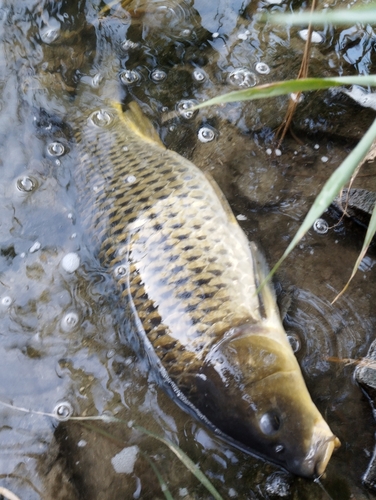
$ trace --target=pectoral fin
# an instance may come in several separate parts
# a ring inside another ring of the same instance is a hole
[[[164,150],[165,148],[153,124],[145,115],[138,104],[134,101],[129,104],[128,109],[124,112],[120,103],[116,102],[111,103],[113,108],[117,111],[120,118],[124,125],[140,136],[141,140],[160,145]]]

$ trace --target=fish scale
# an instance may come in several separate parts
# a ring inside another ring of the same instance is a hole
[[[135,160],[138,151],[146,149],[144,141],[123,126],[117,113],[110,109],[113,122],[107,127],[93,126],[89,121],[82,123],[76,135],[77,143],[82,157],[76,178],[81,192],[90,194],[83,198],[81,212],[86,226],[99,244],[98,253],[102,264],[112,270],[121,264],[128,269],[127,280],[123,280],[123,296],[133,301],[144,329],[162,362],[168,350],[168,357],[165,361],[167,372],[172,372],[171,366],[178,362],[183,351],[194,350],[197,362],[205,356],[211,345],[219,340],[222,333],[237,324],[258,319],[258,301],[254,294],[256,287],[252,268],[247,273],[236,264],[240,254],[245,262],[249,257],[248,243],[229,210],[218,199],[217,193],[203,173],[188,161],[158,144],[148,144],[145,154]],[[163,349],[161,336],[166,336],[165,343],[170,347]],[[135,182],[126,182],[130,175],[136,178]],[[119,246],[127,248],[125,256],[123,249],[119,255]]]

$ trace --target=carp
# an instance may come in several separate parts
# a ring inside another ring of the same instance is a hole
[[[243,450],[279,465],[297,475],[312,478],[322,475],[334,449],[340,445],[311,399],[298,364],[283,328],[272,287],[267,285],[257,294],[258,286],[267,273],[266,264],[256,245],[248,241],[217,185],[192,163],[163,145],[155,129],[134,101],[124,113],[120,105],[105,100],[102,105],[77,122],[75,134],[80,160],[75,176],[83,223],[97,247],[100,262],[116,279],[123,302],[133,319],[134,327],[152,367],[158,372],[162,383],[179,405],[203,422],[224,439]]]

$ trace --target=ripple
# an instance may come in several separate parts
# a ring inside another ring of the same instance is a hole
[[[145,31],[153,37],[156,32],[163,33],[163,38],[186,40],[192,38],[193,30],[192,22],[195,18],[194,12],[192,8],[188,6],[188,2],[182,2],[179,0],[153,0],[149,1],[144,0],[137,7],[145,12],[143,19],[144,28],[147,27]]]
[[[345,307],[340,308],[332,306],[329,302],[303,289],[295,289],[292,304],[296,303],[296,309],[285,318],[287,333],[291,337],[290,326],[293,330],[293,334],[302,343],[297,355],[304,373],[313,378],[328,372],[333,368],[333,358],[338,360],[358,357],[366,342],[364,327],[365,323],[364,318],[360,318],[353,308],[350,300],[342,299],[346,301]]]

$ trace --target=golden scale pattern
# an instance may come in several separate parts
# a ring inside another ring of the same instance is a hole
[[[254,275],[249,263],[249,248],[244,235],[233,216],[217,195],[216,191],[203,173],[189,161],[159,144],[145,140],[124,125],[116,111],[110,110],[113,120],[109,127],[96,127],[86,122],[80,124],[76,137],[81,156],[76,178],[80,198],[82,215],[86,226],[99,246],[99,259],[115,276],[125,299],[131,298],[145,332],[155,351],[172,380],[179,386],[187,372],[194,373],[212,345],[218,341],[230,328],[248,321],[257,321],[258,305],[255,295]]]

